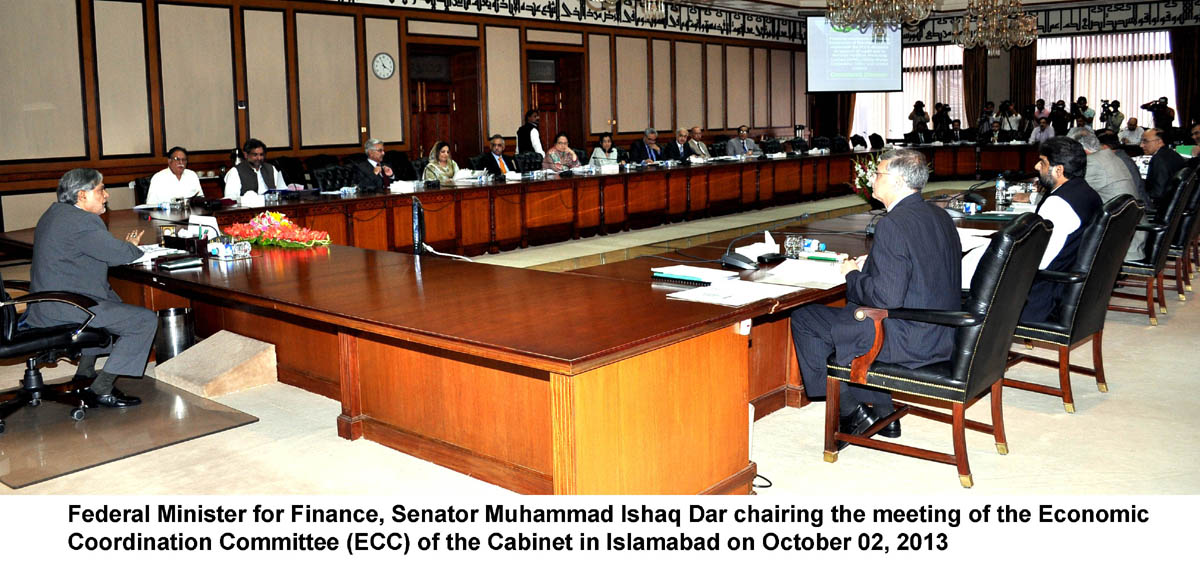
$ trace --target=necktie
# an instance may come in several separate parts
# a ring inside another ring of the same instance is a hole
[[[649,160],[653,162],[654,161],[656,161],[654,153],[654,151],[651,147],[647,146],[646,148],[648,155]]]
[[[503,160],[503,156],[496,156],[496,158],[498,162],[500,170],[502,174],[507,174],[507,170]]]
[[[743,150],[743,152],[746,152],[747,150],[747,146],[745,140],[742,140],[741,142]]]

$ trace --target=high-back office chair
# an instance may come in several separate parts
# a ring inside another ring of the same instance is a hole
[[[308,157],[303,160],[304,168],[310,173],[318,169],[325,168],[329,166],[337,165],[338,161],[337,157],[327,154],[319,154]]]
[[[421,180],[424,176],[424,170],[428,162],[428,158],[424,157],[418,159],[410,161],[412,170],[415,174],[416,179]]]
[[[875,331],[874,343],[869,353],[854,360],[849,367],[836,364],[832,354],[827,365],[828,387],[827,393],[824,454],[826,462],[837,462],[839,440],[856,445],[957,466],[961,484],[966,488],[974,485],[967,459],[965,428],[993,434],[998,452],[1003,455],[1008,453],[1003,424],[1001,392],[1008,351],[1021,310],[1050,237],[1051,225],[1033,213],[1024,213],[994,236],[972,279],[970,292],[962,311],[939,311],[908,309],[883,310],[860,306],[855,313],[857,320],[872,319]],[[950,360],[915,368],[875,361],[886,336],[883,320],[887,318],[937,324],[956,328],[955,348]],[[840,381],[911,394],[945,403],[952,410],[951,414],[900,403],[894,413],[879,420],[862,435],[843,434],[839,430]],[[873,435],[888,424],[909,413],[939,421],[952,423],[953,455],[872,439]],[[992,425],[965,419],[964,410],[991,391]]]
[[[883,148],[885,143],[883,137],[876,133],[871,133],[868,138],[870,143],[871,149],[875,150],[879,150]]]
[[[485,170],[485,159],[489,153],[484,153],[474,156],[468,158],[468,168],[472,170]]]
[[[1058,350],[1058,361],[1019,353],[1010,353],[1009,366],[1025,361],[1059,369],[1060,384],[1058,388],[1009,378],[1004,379],[1005,386],[1061,397],[1067,413],[1075,412],[1069,373],[1074,372],[1095,377],[1100,392],[1107,392],[1102,359],[1102,337],[1108,298],[1144,210],[1132,195],[1125,194],[1112,199],[1105,204],[1100,215],[1085,228],[1081,235],[1076,261],[1068,272],[1039,271],[1037,276],[1062,284],[1062,297],[1058,308],[1047,321],[1017,324],[1015,337],[1047,343]],[[1070,350],[1092,339],[1093,368],[1071,365],[1069,359]]]
[[[358,162],[366,161],[368,158],[365,152],[355,152],[350,154],[342,156],[339,162],[344,165],[349,165],[354,164]]]
[[[520,173],[526,173],[542,169],[543,156],[539,153],[534,151],[515,154],[514,163]]]
[[[572,148],[577,157],[578,164],[582,166],[587,164],[589,156],[586,152],[582,150],[577,148]]]
[[[1195,186],[1190,180],[1191,169],[1183,168],[1172,177],[1169,184],[1169,196],[1167,204],[1158,210],[1152,220],[1138,226],[1138,230],[1146,232],[1143,259],[1135,261],[1125,261],[1120,273],[1127,277],[1117,282],[1120,287],[1146,287],[1145,296],[1115,290],[1111,295],[1115,298],[1145,300],[1145,308],[1109,304],[1109,310],[1135,313],[1148,315],[1150,324],[1155,327],[1158,323],[1157,312],[1167,313],[1163,287],[1165,266],[1171,242],[1179,228],[1185,206]]]
[[[78,391],[91,385],[90,379],[73,379],[65,383],[46,385],[38,366],[67,358],[77,358],[83,348],[107,346],[111,337],[107,332],[87,327],[94,315],[88,308],[96,305],[96,301],[81,295],[63,292],[47,292],[29,293],[29,283],[21,281],[4,281],[0,278],[0,358],[26,357],[26,367],[20,388],[0,394],[0,434],[5,430],[5,419],[25,406],[37,406],[45,400],[74,406],[69,415],[76,420],[82,420],[86,414]],[[46,328],[19,328],[20,314],[15,310],[18,305],[39,302],[59,302],[75,306],[87,314],[86,322]],[[15,299],[9,296],[8,288],[28,293]]]
[[[617,159],[618,163],[624,162],[628,162],[629,158],[629,154],[627,150],[623,148],[616,147],[617,155]]]
[[[294,184],[306,186],[308,184],[302,162],[298,158],[287,156],[283,156],[273,159],[271,162],[282,174],[286,183],[290,185]]]
[[[726,155],[727,146],[725,142],[715,141],[710,145],[708,146],[709,150],[710,157],[721,157]]]
[[[861,147],[863,148],[867,148],[867,142],[865,138],[860,135],[856,134],[850,137],[850,141],[853,148]]]
[[[392,170],[396,180],[412,181],[418,178],[414,171],[406,152],[392,150],[385,152],[383,159],[383,163],[389,166]]]
[[[818,149],[830,149],[832,143],[828,137],[818,136],[813,139],[812,144],[813,148]]]
[[[148,191],[150,186],[151,178],[150,176],[134,179],[134,193],[135,205],[140,205],[145,204],[148,196]]]
[[[774,138],[765,141],[763,151],[766,154],[772,154],[776,153],[783,152],[782,144],[778,139]]]
[[[849,141],[845,136],[839,135],[832,139],[830,149],[831,153],[847,153],[852,151]]]
[[[1198,217],[1200,213],[1200,173],[1193,172],[1190,177],[1191,189],[1191,195],[1185,207],[1179,227],[1168,251],[1168,259],[1174,262],[1176,289],[1180,301],[1186,301],[1185,291],[1192,291],[1191,281],[1194,275],[1195,266],[1197,262],[1197,238],[1200,234],[1200,221]]]

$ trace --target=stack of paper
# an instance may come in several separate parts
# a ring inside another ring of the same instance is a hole
[[[651,268],[653,277],[694,283],[712,283],[737,278],[737,273],[718,269],[706,268],[684,265],[676,265],[665,267]]]
[[[764,277],[757,281],[761,283],[818,289],[828,289],[845,283],[845,277],[841,270],[841,262],[833,261],[802,259],[787,259],[775,267]]]
[[[703,287],[677,292],[667,295],[668,299],[680,300],[734,307],[746,305],[761,300],[775,298],[797,290],[793,287],[756,283],[738,280],[727,280]]]

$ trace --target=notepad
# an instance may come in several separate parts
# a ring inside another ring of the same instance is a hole
[[[712,285],[681,291],[667,295],[668,299],[711,304],[733,307],[743,306],[757,301],[774,298],[796,291],[796,287],[751,282],[734,279],[713,283]]]
[[[684,265],[675,265],[666,267],[652,268],[652,279],[686,285],[701,286],[707,286],[715,282],[736,278],[738,274],[734,272]]]
[[[845,276],[841,271],[841,263],[837,261],[809,260],[804,259],[787,259],[769,271],[767,275],[755,281],[761,283],[794,287],[818,289],[828,289],[845,283]]]

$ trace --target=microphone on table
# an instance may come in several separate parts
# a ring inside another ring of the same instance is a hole
[[[769,232],[771,229],[763,229],[737,237],[730,242],[725,252],[719,260],[722,266],[733,269],[750,270],[757,269],[758,265],[755,261],[744,255],[732,251],[733,245],[739,241],[765,232]],[[806,212],[799,216],[793,217],[784,221],[785,223],[808,218],[810,214]]]

